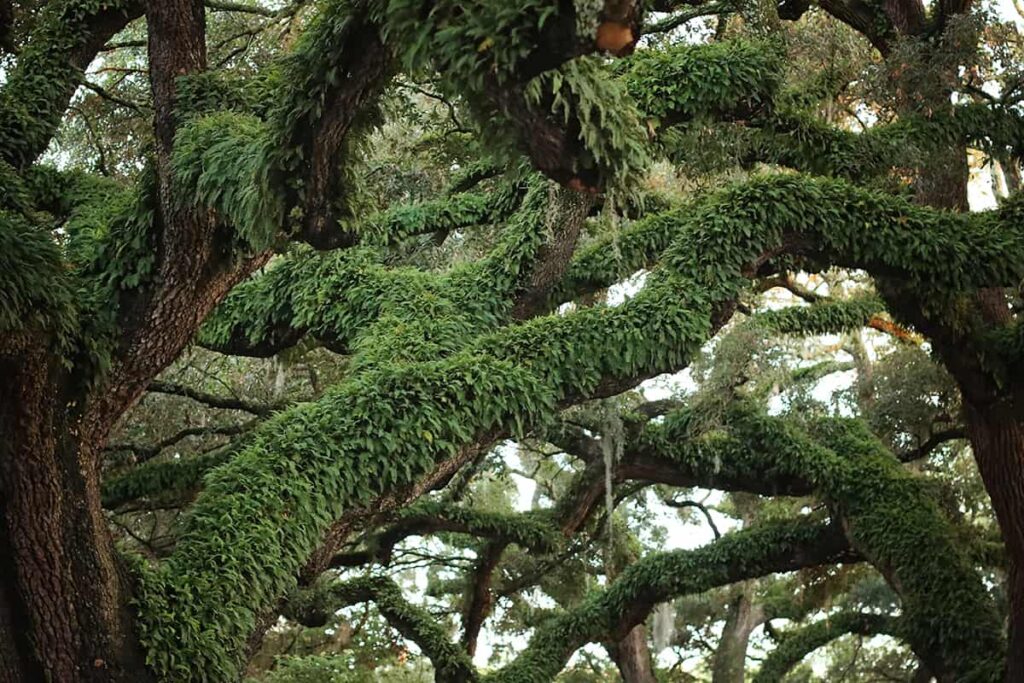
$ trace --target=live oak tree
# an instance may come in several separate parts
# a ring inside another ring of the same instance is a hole
[[[439,681],[548,681],[585,643],[601,642],[629,680],[651,680],[642,625],[655,606],[674,598],[798,569],[865,562],[882,576],[899,601],[899,615],[856,614],[785,637],[757,676],[773,681],[808,651],[844,632],[882,632],[903,641],[938,680],[1024,680],[1024,433],[1018,288],[1024,268],[1020,199],[1013,193],[994,211],[967,213],[968,147],[999,163],[1015,190],[1021,132],[1018,62],[1011,28],[951,1],[820,2],[820,10],[858,34],[874,75],[810,68],[795,57],[789,22],[822,19],[806,4],[516,0],[325,0],[282,5],[187,1],[55,0],[0,4],[3,83],[0,93],[0,352],[3,441],[0,453],[0,680],[236,680],[279,615],[310,622],[347,604],[368,602],[431,660]],[[710,401],[611,406],[603,422],[581,432],[559,416],[572,406],[620,395],[657,374],[681,371],[740,310],[752,313],[753,335],[812,334],[878,328],[898,338],[923,338],[955,383],[957,415],[908,451],[966,435],[998,522],[1007,567],[1005,615],[992,599],[981,571],[991,566],[943,506],[932,482],[904,466],[907,433],[862,419],[771,413],[757,395],[731,397],[740,375],[723,371]],[[593,524],[609,479],[813,499],[815,505],[754,523],[694,551],[608,554],[602,570],[612,581],[536,625],[527,648],[505,667],[481,673],[470,658],[495,599],[493,577],[510,545],[550,556]],[[481,537],[459,642],[383,573],[338,574],[338,566],[388,564],[396,540],[437,531]],[[549,510],[522,516],[498,515],[458,503],[483,454],[509,436],[553,444],[585,464]],[[428,195],[410,202],[378,185],[379,207],[361,199],[374,130],[394,114],[395,92],[411,90],[437,102],[456,134],[423,141],[436,151]],[[228,396],[160,377],[192,344],[236,358],[288,357],[318,347],[344,358],[300,400]],[[184,428],[152,444],[133,441],[125,417],[148,391],[252,415],[246,422]],[[735,183],[678,196],[650,192],[651,164],[700,162],[710,143],[728,152]],[[791,272],[864,270],[874,289],[856,296],[819,297],[795,284]],[[752,289],[777,285],[796,290],[808,305],[758,313],[745,302]],[[477,257],[418,254],[415,246],[484,228]],[[714,39],[698,44],[657,37],[706,14],[721,16]],[[204,435],[235,438],[222,447],[176,459],[166,451],[179,440]],[[643,286],[621,305],[601,305],[599,292],[643,270]],[[832,107],[843,101],[871,124],[854,134]],[[144,518],[160,526],[161,544],[135,527]],[[619,227],[597,230],[596,212]]]

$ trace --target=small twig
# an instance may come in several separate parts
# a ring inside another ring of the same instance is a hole
[[[710,513],[706,506],[699,502],[690,500],[680,501],[676,501],[670,498],[664,498],[663,503],[668,506],[675,508],[696,508],[702,512],[712,530],[716,540],[721,539],[721,534]]]

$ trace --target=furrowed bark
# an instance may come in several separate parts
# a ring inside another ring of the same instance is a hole
[[[13,360],[2,360],[3,374],[9,378],[0,394],[0,419],[5,437],[0,456],[0,512],[3,521],[0,562],[0,606],[6,608],[0,618],[0,646],[6,670],[20,672],[20,681],[41,678],[58,681],[148,681],[127,608],[129,592],[98,502],[98,480],[93,454],[76,440],[76,421],[69,411],[58,365],[40,349]]]
[[[632,629],[620,640],[606,646],[610,656],[615,663],[625,683],[656,683],[657,679],[654,672],[651,653],[647,645],[647,636],[646,629],[642,623]]]
[[[1005,407],[997,406],[980,411],[968,404],[966,412],[972,449],[999,523],[1009,562],[1006,580],[1009,606],[1009,623],[1006,682],[1024,681],[1024,513],[1024,422],[1017,414],[1009,413]]]

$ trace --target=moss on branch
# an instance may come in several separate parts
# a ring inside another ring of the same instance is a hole
[[[142,4],[131,0],[60,0],[47,3],[41,11],[32,33],[0,90],[0,159],[19,169],[27,168],[46,147],[57,129],[69,101],[93,56],[111,35],[141,14]]]
[[[543,186],[530,191],[498,251],[482,263],[447,276],[448,286],[426,273],[407,274],[388,311],[369,317],[354,342],[358,372],[319,402],[296,407],[270,420],[255,436],[255,443],[207,478],[207,486],[189,516],[176,551],[163,566],[145,575],[141,600],[145,641],[155,668],[169,676],[231,677],[237,669],[236,654],[256,622],[255,605],[268,605],[294,587],[295,574],[335,518],[381,494],[411,484],[485,432],[539,423],[559,400],[578,400],[608,386],[682,368],[724,320],[714,313],[738,295],[764,256],[795,248],[836,263],[882,269],[920,284],[945,290],[1005,282],[1021,273],[1023,238],[1002,224],[1007,212],[963,217],[929,210],[834,182],[793,176],[761,177],[716,194],[682,217],[662,265],[635,297],[619,307],[597,307],[494,330],[543,238],[548,194]],[[891,458],[876,454],[860,463],[751,417],[746,445],[768,455],[766,463],[811,483],[844,512],[859,548],[904,585],[911,636],[918,647],[942,649],[964,675],[980,671],[977,654],[998,651],[1001,642],[975,575],[951,546],[939,513]],[[354,310],[388,301],[378,288],[358,293],[337,285],[323,291],[335,299],[348,296]],[[926,585],[952,587],[942,610],[920,604]],[[349,308],[322,306],[323,298],[309,299],[318,316],[351,316]],[[394,359],[404,334],[414,334],[428,344]],[[943,553],[939,575],[931,575],[914,558]],[[894,518],[907,523],[894,531],[885,526]],[[281,286],[310,287],[301,277]],[[945,608],[972,615],[969,624]],[[866,497],[855,481],[875,487]],[[582,619],[589,630],[597,614]],[[563,653],[564,641],[550,646]]]
[[[453,642],[436,616],[410,603],[405,599],[399,586],[390,578],[369,576],[350,580],[330,582],[293,598],[288,607],[288,614],[312,611],[327,614],[331,613],[342,607],[366,602],[373,602],[383,617],[407,639],[417,644],[433,665],[437,680],[470,683],[478,680],[477,672],[469,656],[459,644]]]
[[[622,65],[626,85],[642,113],[659,126],[668,126],[685,121],[748,119],[771,106],[782,77],[783,54],[779,46],[770,42],[741,40],[737,39],[700,45],[681,43],[666,49],[640,50]]]
[[[807,519],[769,523],[728,534],[718,541],[695,550],[683,550],[651,555],[630,565],[608,589],[590,596],[583,604],[569,612],[554,617],[538,626],[527,648],[508,666],[482,679],[488,683],[547,683],[557,676],[573,652],[588,642],[601,641],[610,635],[620,637],[645,618],[657,603],[757,576],[835,561],[843,553],[844,545],[836,529]]]
[[[778,683],[805,657],[820,648],[845,635],[873,636],[883,634],[899,638],[901,634],[899,619],[884,615],[869,613],[843,612],[835,615],[830,615],[819,621],[785,633],[781,643],[771,651],[754,677],[754,683]]]

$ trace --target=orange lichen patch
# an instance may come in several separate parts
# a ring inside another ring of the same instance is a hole
[[[616,55],[620,55],[626,52],[631,48],[635,41],[632,29],[628,24],[612,21],[605,21],[598,26],[596,43],[598,48]]]
[[[868,322],[868,327],[883,332],[903,341],[919,345],[923,342],[923,338],[919,334],[907,329],[892,321],[880,316],[874,316]]]
[[[566,184],[567,187],[572,190],[578,192],[595,193],[598,191],[596,187],[589,185],[579,177],[572,177]]]

